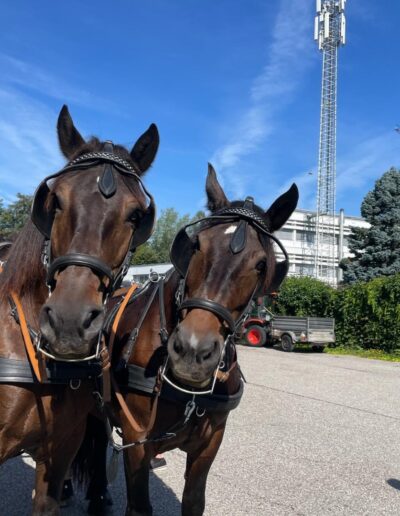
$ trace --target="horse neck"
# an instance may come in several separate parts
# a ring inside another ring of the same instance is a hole
[[[158,292],[155,296],[146,314],[129,362],[145,367],[162,346],[159,333],[161,325],[160,314],[160,301]],[[177,321],[177,313],[175,299],[176,292],[179,284],[179,276],[175,270],[168,278],[164,285],[164,296],[163,303],[165,314],[165,322],[168,335],[173,331]],[[144,309],[145,309],[148,297],[147,296],[139,303],[133,303],[129,306],[124,319],[129,321],[129,332],[131,332],[137,324]],[[154,284],[149,292],[149,297],[156,286]]]

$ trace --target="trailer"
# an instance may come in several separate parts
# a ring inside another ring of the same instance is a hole
[[[275,344],[280,343],[282,350],[289,352],[293,350],[298,343],[311,345],[313,350],[322,352],[325,346],[334,344],[335,340],[335,322],[333,318],[308,317],[282,316],[276,316],[267,310],[265,310],[256,317],[251,317],[243,324],[243,343],[246,345],[256,347],[267,345],[271,346]]]

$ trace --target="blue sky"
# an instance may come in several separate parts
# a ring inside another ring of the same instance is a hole
[[[295,180],[300,188],[300,208],[315,209],[320,99],[321,57],[313,40],[314,0],[118,0],[112,2],[100,0],[58,2],[21,0],[2,4],[0,44],[0,196],[9,202],[17,192],[30,193],[44,176],[59,169],[64,162],[57,145],[55,126],[60,107],[66,102],[79,130],[84,136],[94,135],[130,146],[152,121],[158,124],[161,140],[158,156],[145,181],[155,198],[159,209],[173,206],[181,213],[194,213],[205,205],[204,186],[208,160],[214,164],[229,198],[253,195],[257,203],[266,207]],[[400,166],[400,135],[393,130],[400,121],[400,47],[399,40],[400,2],[396,0],[347,0],[347,45],[339,50],[337,205],[350,215],[358,215],[361,201],[376,179],[391,166]]]

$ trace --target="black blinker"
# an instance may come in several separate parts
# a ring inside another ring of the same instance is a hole
[[[247,232],[248,222],[242,219],[239,223],[235,231],[232,236],[230,243],[230,249],[233,254],[239,253],[245,248],[247,239]],[[243,208],[253,211],[254,203],[254,199],[251,197],[247,197],[244,203]]]
[[[117,188],[117,184],[114,176],[113,167],[111,163],[105,163],[103,173],[98,182],[98,187],[100,191],[104,197],[108,198],[114,195]],[[109,141],[106,141],[103,146],[103,151],[107,153],[113,154],[114,150],[113,142]]]

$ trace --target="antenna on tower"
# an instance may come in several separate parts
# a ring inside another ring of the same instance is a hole
[[[338,47],[346,43],[346,29],[345,10],[346,0],[316,0],[316,12],[314,31],[314,38],[323,56],[321,103],[318,173],[315,255],[315,277],[336,284],[337,279],[336,274],[337,251],[335,229],[336,172],[336,125],[337,103],[337,61]]]

